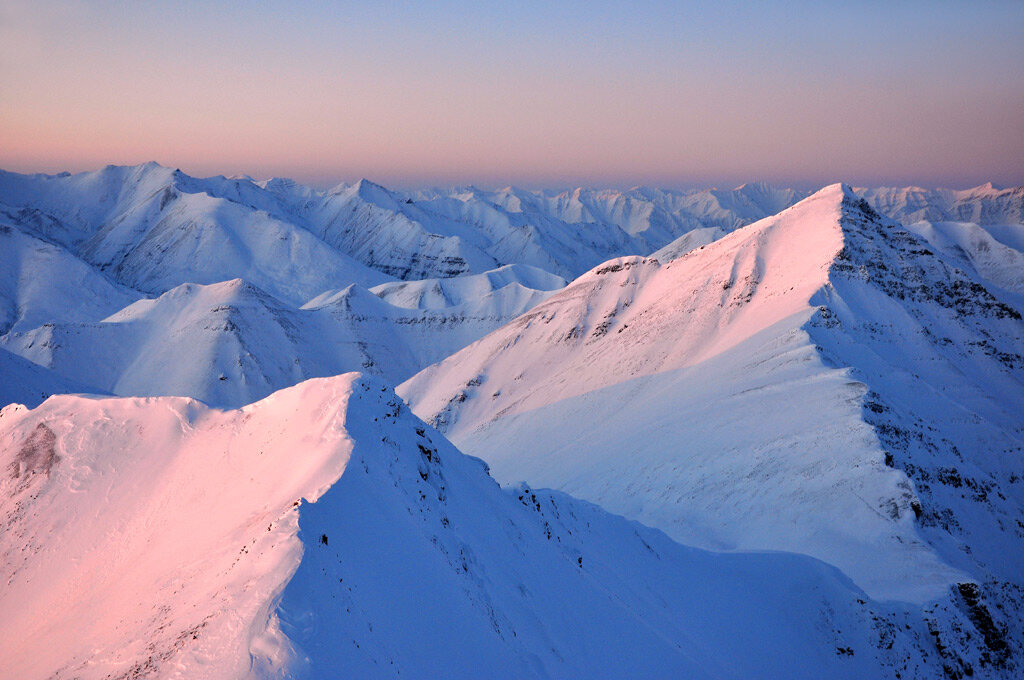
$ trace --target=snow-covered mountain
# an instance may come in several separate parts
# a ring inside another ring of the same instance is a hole
[[[778,554],[719,555],[683,547],[662,534],[561,494],[522,487],[502,491],[478,460],[466,457],[420,421],[380,381],[349,375],[303,383],[237,411],[218,411],[184,398],[126,399],[55,396],[33,411],[15,405],[0,410],[0,507],[3,530],[0,534],[0,652],[6,675],[26,680],[37,678],[238,677],[592,677],[799,678],[927,677],[950,671],[985,677],[996,667],[988,639],[971,633],[992,615],[967,582],[928,607],[870,601],[839,572],[805,556]]]
[[[390,278],[413,280],[479,273],[509,264],[530,265],[570,279],[611,258],[627,255],[646,255],[695,230],[719,229],[724,233],[776,213],[805,197],[806,192],[751,182],[729,190],[714,189],[679,191],[638,187],[623,191],[579,188],[559,193],[508,188],[492,192],[472,187],[402,193],[365,180],[321,192],[282,178],[258,182],[248,178],[197,178],[153,163],[73,175],[21,175],[0,171],[0,202],[17,215],[23,229],[31,225],[45,238],[68,248],[124,284],[155,295],[182,283],[214,283],[238,276],[291,303],[354,282],[366,287]],[[858,189],[878,210],[903,221],[969,221],[984,225],[1024,223],[1024,188],[998,190],[988,185],[969,190]]]
[[[59,246],[49,243],[5,222],[4,215],[0,212],[0,335],[12,331],[27,330],[48,322],[93,321],[101,319],[142,297],[139,293],[113,283],[94,268]]]
[[[860,188],[855,191],[868,201],[877,211],[906,224],[922,221],[941,222],[969,222],[982,225],[993,225],[1024,224],[1024,186],[1001,189],[989,183],[966,190],[928,189],[909,187]]]
[[[1024,652],[1024,320],[1024,190],[825,189],[813,194],[752,183],[729,190],[392,190],[365,180],[323,192],[285,179],[201,178],[149,164],[54,176],[0,173],[0,407],[0,421],[0,676],[49,678],[216,677],[779,677],[1017,677]],[[412,414],[388,387],[408,378],[397,392],[457,445],[487,461],[499,482]],[[145,398],[50,396],[85,391]]]
[[[524,265],[508,265],[476,275],[468,275],[450,278],[387,283],[372,287],[371,292],[392,305],[412,309],[441,309],[460,306],[498,293],[513,301],[524,295],[539,299],[545,293],[563,288],[568,284],[565,279],[541,269]],[[535,305],[531,304],[520,308],[522,312]]]
[[[241,277],[282,299],[299,304],[325,290],[355,283],[368,286],[390,280],[386,275],[366,267],[317,238],[307,230],[287,220],[287,210],[272,206],[272,196],[251,182],[218,178],[199,180],[153,163],[134,167],[108,167],[100,171],[75,175],[19,175],[0,171],[0,203],[8,205],[5,217],[49,240],[61,244],[120,283],[148,294],[159,294],[184,283],[214,283]],[[237,198],[243,187],[248,187],[254,206]],[[263,208],[255,201],[262,198]]]
[[[14,403],[32,407],[37,406],[51,395],[73,393],[108,393],[93,387],[74,382],[4,349],[0,348],[0,406]]]
[[[908,225],[907,229],[927,240],[931,246],[939,250],[959,267],[969,270],[985,281],[987,287],[997,294],[1010,294],[1020,310],[1024,294],[1024,224],[998,227],[989,226],[983,227],[973,223],[929,222],[923,221]]]
[[[1019,310],[992,295],[981,281],[921,239],[873,211],[848,188],[836,184],[783,211],[667,264],[629,257],[600,266],[516,321],[412,378],[398,389],[416,411],[469,453],[487,459],[499,481],[549,485],[660,529],[683,543],[717,549],[778,549],[810,554],[839,567],[872,596],[923,602],[969,573],[1007,614],[1004,624],[1015,640],[1024,639],[1022,517],[1024,366],[1024,327]]]
[[[798,192],[757,184],[726,191],[677,192],[642,188],[620,191],[577,190],[555,194],[511,188],[490,192],[470,188],[403,194],[365,180],[324,192],[281,179],[256,182],[248,178],[193,178],[179,171],[152,163],[131,167],[109,166],[100,171],[75,175],[22,175],[0,171],[0,200],[24,227],[75,252],[122,283],[149,294],[159,294],[183,282],[212,283],[239,276],[290,302],[354,282],[367,287],[390,277],[413,280],[479,273],[508,264],[525,264],[571,278],[611,257],[652,252],[692,229],[714,227],[730,230],[779,210],[803,195]],[[358,263],[382,273],[373,275]]]
[[[326,292],[298,309],[239,279],[211,285],[183,284],[156,298],[139,301],[96,323],[48,323],[30,331],[8,333],[0,342],[7,349],[77,383],[124,396],[192,396],[214,406],[238,407],[311,377],[323,377],[355,370],[378,374],[394,385],[485,335],[550,296],[551,291],[526,288],[517,281],[559,287],[564,281],[542,272],[496,271],[473,277],[399,284],[374,294],[354,284],[342,290]],[[421,304],[411,309],[390,304],[382,297],[408,303],[412,294]]]

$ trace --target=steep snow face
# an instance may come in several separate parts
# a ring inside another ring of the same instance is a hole
[[[355,185],[331,192],[309,217],[315,232],[326,241],[368,265],[397,278],[410,280],[434,277],[449,277],[471,272],[487,271],[501,264],[484,252],[485,242],[479,235],[462,225],[444,220],[441,216],[425,212],[413,203],[394,195],[385,188],[364,179]]]
[[[292,222],[286,209],[275,204],[272,196],[250,182],[220,178],[199,180],[152,163],[131,168],[109,167],[101,171],[70,176],[30,176],[0,173],[0,201],[21,209],[7,211],[21,226],[62,244],[121,283],[147,293],[159,294],[183,283],[215,283],[240,276],[283,299],[299,304],[324,290],[354,283],[373,286],[390,278],[360,264]],[[261,193],[265,209],[259,209],[242,199]]]
[[[960,268],[966,269],[985,282],[987,287],[996,291],[1015,295],[1016,308],[1021,309],[1024,293],[1024,224],[1014,229],[1010,227],[982,227],[973,223],[920,222],[906,226],[908,230],[926,239],[931,246],[939,250]]]
[[[855,190],[881,213],[906,224],[922,221],[941,222],[971,222],[982,225],[1024,224],[1024,187],[999,189],[990,183],[970,189],[962,190],[937,189],[930,190],[917,187],[862,189]]]
[[[407,384],[407,392],[419,412],[445,417],[437,421],[454,437],[496,415],[529,410],[632,378],[691,365],[735,345],[767,327],[795,315],[810,316],[808,298],[826,282],[829,263],[843,245],[838,219],[841,190],[838,185],[823,191],[793,209],[732,234],[700,251],[700,257],[685,257],[663,266],[651,259],[621,258],[595,268],[515,322],[440,365],[428,369]],[[470,380],[489,381],[500,387],[500,394],[488,399],[460,400],[460,392]]]
[[[47,369],[6,350],[0,348],[0,407],[13,403],[21,404],[34,408],[51,395],[71,393],[106,393],[102,390],[71,381]]]
[[[838,264],[862,236],[850,226],[851,219],[878,223],[880,230],[906,234],[859,202],[850,190],[835,184],[789,209],[663,266],[635,259],[612,262],[587,274],[519,320],[406,382],[399,390],[417,412],[441,428],[464,449],[489,461],[497,478],[556,487],[662,529],[683,542],[721,549],[784,549],[810,554],[836,565],[874,596],[915,601],[928,600],[971,567],[922,540],[916,517],[923,505],[906,473],[888,466],[888,446],[864,416],[873,386],[850,356],[843,361],[819,350],[824,343],[815,330],[835,313],[827,301]],[[988,381],[989,370],[977,384],[978,395],[1018,394],[1001,376]],[[912,284],[972,290],[946,280],[942,267]],[[994,356],[1013,348],[1013,328],[998,341]],[[1020,428],[1003,414],[993,424],[1012,434]],[[983,438],[964,443],[966,451],[983,449]],[[874,258],[884,266],[895,255],[881,251]],[[922,331],[906,326],[908,338]]]
[[[504,293],[515,298],[514,290],[522,290],[541,294],[563,288],[567,283],[565,279],[538,268],[517,264],[509,265],[480,274],[444,279],[427,279],[416,281],[387,283],[372,288],[371,292],[394,306],[412,309],[443,309],[479,300],[498,291],[508,290]]]
[[[3,632],[0,653],[10,677],[135,677],[154,674],[215,678],[241,677],[250,669],[252,652],[270,650],[277,656],[285,643],[271,615],[272,601],[299,563],[302,547],[296,536],[299,499],[315,500],[339,477],[351,453],[351,442],[343,428],[352,377],[296,388],[241,411],[217,413],[189,399],[125,400],[64,396],[52,398],[33,411],[12,405],[0,412],[3,465],[3,529],[0,548],[4,587],[0,600]]]
[[[24,331],[49,322],[97,321],[140,298],[139,293],[113,283],[89,265],[61,247],[44,241],[10,224],[0,215],[0,335],[12,331]]]
[[[973,631],[972,616],[990,615],[973,597],[971,583],[922,609],[869,601],[838,572],[804,556],[777,554],[716,555],[681,546],[659,533],[558,493],[497,487],[480,461],[466,457],[410,414],[394,393],[375,380],[349,375],[305,382],[238,411],[218,412],[189,399],[107,399],[59,396],[30,411],[15,405],[0,411],[0,574],[0,651],[6,672],[18,678],[247,677],[483,677],[661,677],[768,678],[784,667],[789,678],[926,676],[938,674],[944,666],[990,676],[986,644]]]
[[[693,230],[681,236],[662,248],[652,253],[651,258],[663,263],[676,259],[692,251],[703,247],[723,237],[727,232],[718,227],[708,227]]]
[[[847,243],[830,272],[830,283],[816,301],[823,307],[807,328],[828,362],[851,367],[870,390],[864,404],[864,419],[873,426],[885,448],[887,464],[906,473],[913,483],[920,502],[917,512],[922,533],[947,563],[972,573],[983,584],[982,592],[1007,613],[1008,639],[1018,643],[1007,646],[1002,654],[1021,654],[1019,641],[1024,640],[1024,554],[1022,550],[1024,505],[1024,420],[1020,417],[1024,396],[1024,324],[1020,306],[1008,304],[997,288],[987,289],[986,279],[993,279],[992,261],[981,257],[989,241],[975,231],[947,227],[946,233],[966,245],[956,258],[948,258],[931,241],[947,246],[934,232],[929,242],[880,218],[870,208],[849,204],[843,222]]]
[[[454,305],[439,309],[407,309],[394,306],[358,286],[323,294],[300,310],[240,280],[206,286],[184,283],[156,299],[140,301],[97,323],[49,323],[28,332],[7,334],[0,341],[4,347],[75,382],[124,396],[189,395],[215,406],[238,407],[303,380],[357,370],[378,374],[394,384],[487,334],[549,296],[549,292],[525,288],[514,281],[492,290],[504,278],[516,278],[505,272],[497,272],[475,281],[428,282],[422,290],[429,291],[431,285],[443,286]],[[537,273],[531,278],[555,283],[558,277]]]

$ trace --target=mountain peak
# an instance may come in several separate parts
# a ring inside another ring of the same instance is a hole
[[[834,195],[843,198],[859,198],[851,185],[844,182],[837,182],[826,186],[811,195],[811,197],[821,195]]]
[[[1002,187],[996,185],[991,181],[990,181],[967,190],[966,193],[971,194],[989,194],[998,193],[1004,190]]]

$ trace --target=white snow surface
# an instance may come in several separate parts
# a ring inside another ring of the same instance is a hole
[[[466,275],[450,278],[395,282],[378,285],[369,290],[393,306],[414,309],[442,309],[457,306],[486,297],[498,291],[503,291],[511,297],[515,296],[514,291],[522,291],[528,294],[539,294],[564,288],[568,283],[565,279],[538,268],[525,265],[513,264],[475,275]]]
[[[733,190],[669,191],[638,187],[627,191],[579,189],[558,193],[507,188],[499,191],[458,189],[402,193],[365,180],[324,192],[282,178],[258,182],[246,177],[195,178],[155,163],[128,167],[109,166],[99,171],[74,175],[23,175],[0,171],[0,203],[47,238],[65,246],[122,282],[149,294],[159,294],[183,282],[212,283],[234,277],[244,278],[278,297],[295,302],[350,283],[371,286],[392,277],[415,280],[484,272],[510,263],[534,266],[564,277],[574,277],[612,256],[647,253],[696,228],[715,227],[729,230],[775,212],[803,196],[802,192],[759,184],[744,185]],[[380,272],[372,274],[354,261]]]
[[[0,213],[0,335],[8,332],[29,330],[45,323],[76,321],[97,321],[142,297],[139,293],[113,283],[95,269],[58,245],[49,243],[5,222]]]
[[[153,163],[72,175],[0,175],[0,406],[0,421],[0,677],[81,678],[184,677],[715,677],[1017,677],[1024,652],[1024,322],[1024,189],[827,188],[814,194],[757,183],[726,190],[483,190],[473,187],[401,193],[366,180],[322,192],[285,179],[198,178]],[[398,393],[464,450],[485,459],[504,488],[407,409],[388,387],[408,378]],[[146,398],[49,396],[83,391]]]
[[[0,348],[0,406],[15,403],[35,407],[51,395],[86,392],[90,393],[105,392],[94,387],[71,381],[47,369],[6,350]]]
[[[183,282],[212,283],[241,276],[277,297],[296,303],[355,282],[368,287],[390,278],[414,280],[483,272],[512,263],[533,266],[570,279],[608,259],[626,255],[646,255],[695,230],[718,229],[725,233],[776,213],[808,196],[803,191],[750,182],[732,189],[665,190],[641,186],[626,190],[575,189],[561,192],[527,190],[511,187],[491,192],[473,187],[411,192],[394,191],[365,179],[322,192],[283,178],[256,182],[246,176],[195,178],[155,163],[70,175],[23,175],[0,171],[0,202],[52,241],[64,245],[124,284],[155,295]],[[1024,223],[1024,188],[1000,190],[988,185],[964,191],[891,188],[858,190],[879,210],[902,221],[956,221],[1008,225]]]
[[[660,533],[559,493],[497,487],[480,461],[466,457],[420,421],[379,381],[351,374],[306,382],[236,411],[218,411],[186,398],[125,399],[58,396],[31,410],[14,404],[0,411],[0,576],[0,657],[7,677],[36,678],[439,677],[603,678],[638,677],[751,678],[802,678],[921,677],[939,672],[947,659],[928,650],[953,645],[981,671],[984,646],[963,636],[971,620],[946,597],[927,610],[870,601],[838,571],[805,556],[778,554],[715,554],[683,547]]]
[[[926,189],[918,187],[857,188],[856,192],[868,201],[877,211],[905,224],[922,221],[949,222],[969,222],[984,225],[1024,225],[1024,187],[997,188],[991,182],[973,188],[962,190],[940,189]]]
[[[389,280],[388,276],[368,268],[335,249],[291,221],[289,211],[275,209],[271,195],[238,196],[246,188],[248,194],[265,194],[264,190],[247,181],[216,178],[197,180],[177,171],[152,163],[133,167],[110,166],[100,171],[69,176],[19,175],[0,171],[0,201],[12,207],[7,214],[19,218],[19,226],[34,227],[40,235],[61,244],[120,283],[148,294],[160,294],[183,283],[214,283],[237,277],[245,279],[276,296],[300,304],[326,289],[357,283],[368,286]]]
[[[323,377],[355,370],[378,374],[394,385],[494,330],[550,296],[551,291],[528,288],[517,282],[556,286],[564,281],[540,271],[497,271],[461,279],[397,284],[384,292],[388,299],[408,300],[415,295],[420,308],[397,307],[353,283],[341,291],[327,291],[299,309],[240,279],[211,285],[183,284],[156,298],[140,300],[102,320],[89,323],[48,323],[27,332],[12,332],[0,338],[1,346],[77,383],[122,396],[192,396],[214,406],[238,407],[311,377]]]
[[[663,263],[676,259],[692,251],[703,247],[723,237],[727,232],[719,227],[708,227],[693,230],[681,236],[662,248],[651,254],[651,258]]]
[[[654,260],[628,258],[601,265],[519,319],[404,383],[398,392],[464,450],[487,460],[498,480],[555,487],[662,530],[683,543],[717,549],[781,549],[809,554],[837,566],[874,597],[923,602],[964,576],[964,569],[990,575],[995,556],[982,565],[954,557],[940,539],[924,540],[914,516],[923,509],[907,471],[890,460],[891,452],[866,418],[872,387],[865,375],[899,374],[914,353],[851,354],[822,351],[837,315],[861,329],[848,342],[871,345],[884,327],[879,343],[920,337],[921,320],[901,320],[886,292],[900,295],[903,304],[914,305],[922,290],[866,293],[836,284],[851,247],[866,238],[852,226],[866,221],[898,235],[898,227],[871,212],[846,186],[833,185],[777,215],[744,228],[662,267]],[[992,365],[982,346],[966,358],[921,351],[942,373],[935,383],[953,381],[952,372],[967,371],[980,375],[960,406],[987,419],[988,429],[965,440],[980,467],[1001,481],[1011,500],[984,511],[982,523],[1007,527],[997,540],[987,527],[978,547],[1012,553],[996,571],[1005,579],[1019,562],[1019,536],[1006,523],[1024,504],[1019,490],[1007,483],[1020,465],[1004,456],[1021,442],[1021,423],[1012,404],[1024,403],[1020,364]],[[985,328],[953,335],[977,344],[987,337],[994,353],[1019,351],[1024,337],[1018,313],[971,287],[962,272],[939,262],[928,272],[908,271],[910,282],[932,279],[936,294],[953,291],[937,305],[961,306],[956,296],[970,292],[981,301],[980,321],[942,318],[941,323]],[[880,250],[871,257],[882,268],[902,262],[903,253]],[[1005,407],[993,409],[983,395],[1000,395]],[[914,392],[912,375],[893,397]],[[1001,448],[989,453],[985,445],[996,441]],[[871,279],[866,265],[854,273]],[[913,253],[934,261],[920,246]]]
[[[1015,295],[1018,303],[1024,299],[1024,230],[1024,226],[1018,226],[1019,239],[1008,239],[1004,234],[1012,234],[1010,228],[996,225],[983,227],[972,223],[940,222],[918,222],[905,227],[910,231],[922,237],[947,256],[961,268],[971,270],[990,287]]]

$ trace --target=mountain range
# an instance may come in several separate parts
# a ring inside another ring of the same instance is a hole
[[[75,175],[0,175],[0,398],[0,522],[0,657],[18,678],[400,677],[1016,677],[1024,665],[1024,190],[985,186],[963,191],[829,186],[813,193],[749,183],[732,190],[391,190],[365,180],[322,192],[284,179],[199,178],[149,163]]]

